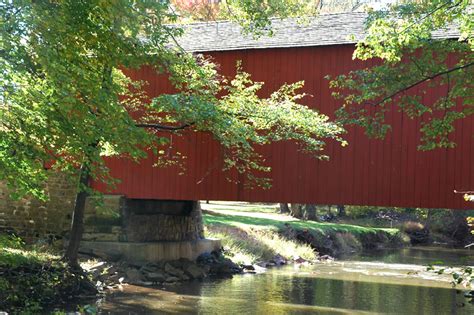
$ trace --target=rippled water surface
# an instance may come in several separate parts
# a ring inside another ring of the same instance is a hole
[[[108,297],[101,307],[103,314],[122,314],[381,314],[474,314],[474,305],[468,303],[463,294],[451,287],[449,275],[438,275],[425,271],[427,263],[440,262],[450,266],[474,264],[474,251],[433,248],[409,248],[399,250],[379,252],[343,258],[342,260],[301,267],[291,266],[272,269],[265,273],[256,275],[239,275],[232,278],[210,282],[196,282],[157,288],[145,288],[134,286],[128,286]]]

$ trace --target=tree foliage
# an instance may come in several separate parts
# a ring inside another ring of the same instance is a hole
[[[183,23],[202,21],[233,20],[239,23],[247,31],[260,34],[266,32],[271,32],[271,22],[272,18],[287,17],[296,17],[298,18],[312,16],[321,13],[345,12],[359,9],[378,1],[370,0],[287,0],[283,1],[279,0],[261,1],[225,0],[173,0],[172,3],[179,17],[178,22]]]
[[[455,145],[449,135],[454,131],[454,122],[473,114],[474,90],[474,59],[473,50],[474,46],[473,27],[474,15],[470,0],[437,0],[435,1],[408,1],[391,6],[386,10],[370,12],[367,24],[367,36],[357,44],[354,54],[355,59],[366,60],[375,59],[377,65],[339,76],[330,83],[335,90],[334,96],[344,99],[344,105],[338,113],[343,122],[364,126],[369,135],[384,136],[390,127],[385,120],[385,113],[393,107],[397,107],[411,118],[422,117],[421,130],[422,136],[420,148],[425,150],[440,147],[451,147]],[[439,38],[435,31],[445,32],[456,28],[459,32],[458,38]],[[433,101],[423,97],[431,88],[443,91],[442,96]]]
[[[253,82],[248,74],[239,69],[235,78],[222,78],[211,60],[182,51],[175,43],[182,31],[178,26],[169,25],[177,19],[168,1],[122,0],[44,0],[40,1],[12,0],[0,4],[1,35],[0,58],[1,75],[0,80],[0,180],[5,180],[20,193],[29,192],[42,197],[41,185],[47,174],[44,165],[52,160],[58,170],[76,172],[79,167],[95,179],[110,180],[102,156],[117,155],[137,160],[146,156],[151,151],[157,153],[157,158],[166,160],[167,156],[158,154],[167,144],[168,137],[163,131],[177,133],[184,129],[208,132],[222,145],[227,169],[234,168],[256,182],[262,184],[255,172],[267,170],[263,158],[255,152],[255,146],[277,141],[296,140],[303,150],[323,158],[319,151],[324,147],[324,139],[332,138],[344,143],[340,136],[343,130],[339,125],[328,121],[327,117],[298,103],[303,96],[297,92],[303,83],[285,85],[266,99],[256,96],[263,83]],[[150,100],[144,91],[146,83],[128,78],[123,69],[151,68],[158,74],[167,74],[178,92],[161,96]],[[235,1],[235,8],[240,8],[239,17],[252,19],[256,29],[262,29],[274,11],[282,9],[283,15],[292,13],[292,7],[285,7],[276,0],[264,4],[248,1]]]
[[[271,19],[278,17],[301,17],[315,15],[318,11],[321,0],[278,0],[258,1],[236,0],[223,0],[219,1],[197,0],[190,1],[186,0],[174,0],[173,3],[179,16],[179,21],[182,22],[226,20],[231,20],[240,24],[243,28],[244,32],[251,33],[255,35],[271,32]]]

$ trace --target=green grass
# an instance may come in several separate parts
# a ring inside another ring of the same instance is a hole
[[[241,212],[262,213],[276,213],[278,209],[278,205],[276,204],[255,203],[239,202],[233,202],[231,203],[227,202],[223,202],[213,201],[209,204],[205,204],[205,202],[202,202],[202,207],[209,210],[218,211],[230,211],[228,210]]]
[[[22,265],[33,264],[40,264],[48,262],[60,258],[51,252],[37,247],[26,247],[20,238],[14,236],[8,235],[0,235],[0,266],[8,266],[11,268],[17,267]]]
[[[285,216],[281,216],[281,219],[276,218],[279,216],[265,217],[255,217],[231,214],[226,214],[224,210],[217,213],[212,213],[208,212],[204,214],[204,223],[207,225],[219,225],[230,226],[239,228],[244,227],[252,227],[258,229],[270,229],[281,230],[287,224],[296,229],[302,230],[306,229],[319,232],[325,234],[329,232],[342,232],[355,234],[374,233],[379,231],[383,231],[392,235],[398,233],[399,229],[389,228],[379,228],[359,226],[358,225],[331,223],[310,221],[306,221],[295,219],[289,219]],[[233,211],[237,211],[234,206]]]
[[[282,215],[277,213],[278,206],[274,204],[261,204],[213,202],[209,204],[202,203],[204,221],[207,236],[221,239],[223,245],[229,249],[228,254],[234,262],[247,264],[271,260],[277,253],[288,259],[299,257],[309,260],[315,260],[316,254],[310,246],[281,236],[280,232],[287,230],[288,226],[295,230],[307,230],[318,236],[333,235],[338,240],[342,238],[358,240],[354,237],[374,234],[383,232],[390,236],[394,236],[399,233],[399,229],[369,227],[356,225],[320,222],[299,220],[287,215]]]
[[[219,225],[215,225],[206,227],[206,236],[220,239],[225,249],[225,254],[237,264],[243,264],[247,265],[259,262],[272,260],[277,254],[291,260],[300,257],[310,261],[316,260],[317,256],[316,252],[308,245],[299,243],[295,241],[284,238],[277,231],[271,230],[257,230],[250,228],[245,229]]]
[[[17,236],[11,235],[0,234],[0,268],[6,268],[10,269],[39,266],[45,265],[52,266],[56,268],[64,268],[65,264],[61,261],[58,253],[49,246],[27,245]]]
[[[46,245],[40,246],[25,245],[21,239],[12,235],[0,235],[0,278],[0,311],[9,311],[13,314],[28,314],[51,313],[44,311],[58,305],[63,305],[66,301],[71,305],[76,304],[70,301],[70,297],[90,293],[84,289],[86,284],[94,286],[86,276],[73,270],[66,265],[55,250]]]

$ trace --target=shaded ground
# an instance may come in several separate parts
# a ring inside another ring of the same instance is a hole
[[[79,303],[89,299],[95,300],[97,291],[96,287],[87,274],[73,269],[63,262],[58,254],[48,248],[37,245],[25,245],[18,237],[6,235],[0,235],[0,311],[7,311],[12,314],[39,314],[50,307],[68,304],[73,300]]]

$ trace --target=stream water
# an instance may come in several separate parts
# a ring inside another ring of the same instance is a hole
[[[426,265],[435,262],[449,266],[474,265],[474,251],[424,247],[375,252],[356,256],[344,257],[339,260],[307,266],[289,266],[270,269],[265,273],[254,275],[250,274],[238,275],[232,278],[215,281],[194,282],[156,288],[148,288],[129,286],[108,296],[100,306],[101,314],[345,314],[474,314],[474,305],[467,302],[462,292],[451,287],[449,275],[440,275],[426,271]]]

